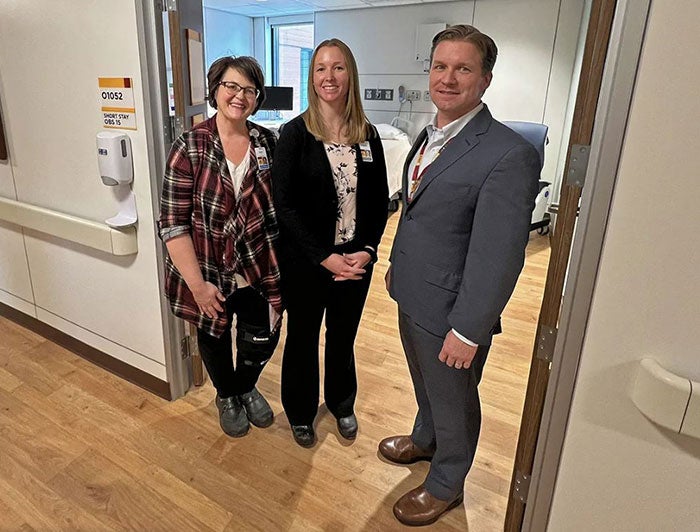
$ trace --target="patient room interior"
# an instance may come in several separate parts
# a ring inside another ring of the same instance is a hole
[[[239,439],[229,438],[219,429],[212,385],[195,356],[188,328],[171,316],[162,293],[163,248],[155,229],[163,159],[169,146],[158,128],[177,120],[169,33],[174,20],[163,1],[164,12],[127,0],[88,3],[44,2],[15,2],[0,30],[0,104],[9,156],[0,165],[0,213],[11,213],[0,221],[0,404],[0,512],[9,528],[189,530],[400,530],[390,511],[394,500],[425,477],[429,463],[396,468],[377,458],[377,443],[385,436],[409,432],[416,412],[413,391],[398,333],[396,304],[388,297],[383,281],[400,210],[401,171],[412,141],[436,113],[428,92],[428,61],[431,37],[449,24],[470,23],[495,39],[499,52],[491,85],[483,99],[496,120],[546,125],[537,146],[543,153],[542,183],[524,268],[503,316],[503,334],[495,337],[480,387],[483,419],[479,450],[465,486],[465,504],[433,525],[434,530],[501,531],[506,510],[528,375],[547,272],[591,1],[587,0],[213,0],[193,1],[202,29],[187,34],[186,50],[203,58],[182,63],[205,68],[222,55],[251,55],[262,64],[271,99],[251,120],[275,130],[306,108],[306,75],[315,44],[332,37],[342,39],[356,55],[364,111],[380,133],[386,157],[391,211],[355,346],[359,387],[356,408],[361,432],[352,444],[338,436],[333,416],[320,405],[317,446],[306,450],[294,444],[280,400],[280,372],[284,335],[257,385],[274,408],[275,424]],[[133,157],[134,181],[120,192],[101,183],[95,155],[95,134],[106,129],[98,96],[103,79],[130,78],[133,101],[129,118],[134,127],[109,129],[129,135]],[[129,203],[134,219],[119,230],[104,222]],[[215,111],[202,103],[178,125],[186,129]],[[167,90],[166,116],[153,118],[159,111],[158,78]],[[28,204],[43,217],[22,227]],[[164,65],[151,53],[163,49]],[[147,26],[149,20],[162,25],[156,32]],[[182,22],[193,15],[182,8]]]

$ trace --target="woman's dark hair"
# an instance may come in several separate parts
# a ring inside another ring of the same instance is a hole
[[[210,67],[207,75],[208,89],[208,103],[215,109],[217,108],[216,97],[216,92],[225,73],[229,68],[233,68],[251,80],[259,92],[259,94],[256,100],[256,105],[253,113],[257,112],[264,101],[266,96],[264,85],[264,76],[261,67],[255,58],[248,56],[232,57],[234,56],[227,56],[217,59]]]

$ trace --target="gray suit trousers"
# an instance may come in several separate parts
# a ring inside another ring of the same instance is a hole
[[[439,499],[446,500],[451,499],[463,491],[466,476],[473,462],[480,432],[481,414],[478,386],[490,346],[480,346],[469,369],[453,369],[438,359],[444,339],[419,326],[399,308],[399,329],[404,350],[406,355],[418,405],[418,409],[411,437],[416,445],[422,448],[435,450],[429,473],[424,484],[429,493]]]

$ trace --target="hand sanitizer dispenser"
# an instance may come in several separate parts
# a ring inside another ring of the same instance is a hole
[[[119,203],[119,213],[104,221],[107,225],[117,228],[131,226],[137,222],[137,218],[135,198],[130,185],[133,179],[133,165],[130,139],[126,134],[108,131],[103,131],[97,134],[97,151],[99,172],[103,183],[108,186],[113,187]]]

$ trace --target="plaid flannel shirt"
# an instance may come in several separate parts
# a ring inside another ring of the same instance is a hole
[[[278,236],[278,225],[271,195],[270,169],[259,169],[255,148],[265,148],[270,166],[277,139],[271,131],[247,121],[251,141],[249,153],[250,165],[239,192],[235,193],[214,116],[181,135],[173,144],[166,165],[158,225],[160,238],[165,241],[182,234],[190,234],[204,280],[216,285],[226,298],[236,290],[234,273],[238,273],[267,300],[276,315],[281,317],[282,307],[279,286],[279,271],[275,247]],[[169,256],[166,257],[165,291],[174,314],[213,336],[219,336],[226,330],[228,320],[224,312],[212,320],[200,312],[191,292]]]

